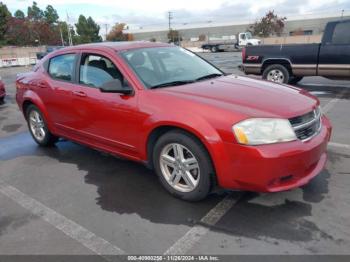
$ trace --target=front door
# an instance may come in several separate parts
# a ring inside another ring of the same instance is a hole
[[[117,78],[125,85],[129,85],[127,81],[118,69],[114,62],[108,58],[108,54],[101,52],[95,52],[93,53],[82,53],[79,68],[78,84],[73,93],[73,104],[75,105],[76,119],[76,130],[79,130],[80,136],[84,137],[88,143],[92,143],[108,151],[117,151],[122,154],[133,155],[136,151],[140,126],[140,116],[137,109],[137,94],[126,95],[114,93],[102,93],[99,88],[105,83]]]

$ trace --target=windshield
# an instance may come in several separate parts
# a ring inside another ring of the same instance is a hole
[[[174,85],[184,84],[209,78],[221,76],[223,73],[207,62],[196,55],[182,48],[176,47],[158,47],[156,48],[146,48],[127,51],[123,52],[122,56],[134,71],[147,88],[164,87]]]
[[[248,39],[252,39],[252,34],[250,32],[246,32],[246,38]]]

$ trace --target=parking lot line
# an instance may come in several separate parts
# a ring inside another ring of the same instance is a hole
[[[345,96],[345,95],[348,91],[348,89],[344,89],[341,93],[339,93],[336,97],[331,100],[324,106],[322,108],[323,113],[326,113],[330,111],[341,98]]]
[[[186,234],[173,244],[163,255],[181,255],[185,254],[205,235],[206,235],[210,228],[200,225],[196,225],[190,229]],[[230,209],[239,199],[239,197],[235,197],[232,195],[228,195],[221,201],[202,218],[200,222],[209,226],[215,225]]]
[[[329,142],[329,146],[337,147],[339,148],[350,149],[350,145],[346,144],[344,144],[333,142]]]
[[[121,255],[126,253],[119,248],[113,245],[104,239],[97,236],[85,228],[73,221],[60,214],[41,203],[1,180],[0,181],[0,193],[1,193],[11,199],[18,204],[44,220],[68,236],[77,241],[84,246],[93,252],[99,255]]]

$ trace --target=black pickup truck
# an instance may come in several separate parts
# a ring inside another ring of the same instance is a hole
[[[276,82],[293,84],[298,82],[305,76],[321,76],[332,79],[350,79],[350,20],[339,20],[341,21],[330,22],[326,25],[321,44],[297,44],[275,45],[249,46],[244,49],[242,53],[243,64],[241,68],[247,74],[262,75],[264,79]]]

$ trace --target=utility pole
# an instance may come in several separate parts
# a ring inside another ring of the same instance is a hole
[[[66,12],[67,18],[67,26],[68,36],[69,46],[72,46],[73,45],[72,40],[71,34],[71,30],[69,22],[69,19],[68,12]]]
[[[171,21],[173,18],[173,14],[170,10],[168,13],[169,32],[170,35],[171,33],[170,37],[171,37],[170,41],[173,42],[174,42],[174,39],[173,32],[171,32],[172,30],[171,25]]]
[[[173,19],[173,15],[171,11],[169,11],[168,14],[168,18],[169,28],[169,32],[171,29],[171,20]]]
[[[59,25],[60,34],[62,45],[63,46],[64,46],[64,42],[62,32],[61,25],[59,22],[58,27]]]
[[[343,8],[341,15],[341,19],[343,19],[344,14],[344,10]]]
[[[105,27],[105,41],[107,41],[108,29],[108,24],[107,23],[102,25],[106,26]]]

